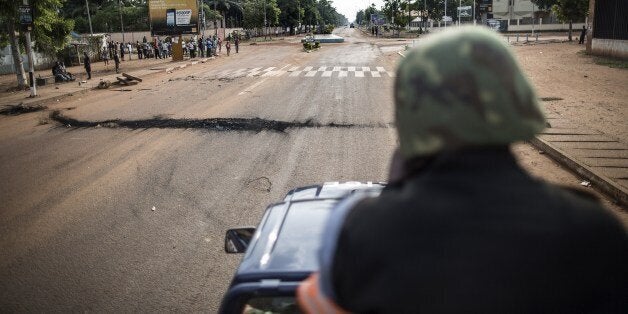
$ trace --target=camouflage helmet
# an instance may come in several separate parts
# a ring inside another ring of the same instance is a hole
[[[544,128],[545,121],[532,86],[525,77],[503,40],[491,31],[480,27],[464,27],[434,35],[421,42],[418,48],[411,51],[398,67],[395,85],[396,121],[402,155],[407,158],[430,155],[435,153],[469,147],[506,145],[512,142],[529,139]]]

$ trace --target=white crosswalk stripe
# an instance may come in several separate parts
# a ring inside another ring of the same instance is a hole
[[[285,65],[279,68],[277,67],[263,67],[219,70],[213,70],[207,74],[210,76],[218,78],[231,78],[248,77],[252,78],[259,77],[280,77],[285,75],[291,77],[305,77],[309,78],[314,77],[339,78],[381,78],[386,76],[391,78],[395,76],[394,71],[389,71],[384,68],[386,67],[378,66],[371,67],[367,66],[306,66],[304,67]]]

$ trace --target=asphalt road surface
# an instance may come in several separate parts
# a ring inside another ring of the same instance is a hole
[[[77,95],[49,106],[48,111],[0,118],[0,253],[0,311],[80,311],[117,312],[194,311],[215,312],[241,256],[223,254],[223,236],[228,227],[256,225],[268,203],[279,200],[290,188],[329,181],[386,181],[389,157],[396,144],[392,105],[392,91],[397,41],[374,42],[352,29],[336,30],[348,40],[342,44],[325,45],[318,52],[304,53],[300,45],[287,42],[253,46],[243,44],[240,53],[174,72],[152,75],[128,91],[104,90]],[[563,171],[528,146],[517,148],[524,164],[542,168],[546,177]]]

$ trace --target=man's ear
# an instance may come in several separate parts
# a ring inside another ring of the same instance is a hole
[[[406,163],[403,157],[400,152],[399,148],[396,148],[393,153],[391,157],[388,176],[388,183],[393,185],[401,182],[405,178],[406,170]]]

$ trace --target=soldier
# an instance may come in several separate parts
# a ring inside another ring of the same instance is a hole
[[[88,80],[91,79],[91,62],[90,58],[87,53],[88,52],[83,52],[84,58],[84,67],[86,71],[88,78],[87,78]]]
[[[312,276],[298,288],[299,302],[306,311],[331,313],[345,310],[357,313],[623,313],[628,307],[628,240],[622,224],[601,206],[595,197],[587,192],[540,182],[521,169],[508,146],[515,142],[531,139],[545,127],[545,121],[533,89],[501,38],[487,30],[472,27],[440,33],[424,41],[419,48],[409,53],[398,67],[395,85],[396,124],[399,138],[399,153],[393,162],[391,184],[376,198],[357,193],[342,201],[332,213],[325,231],[320,254],[320,272]]]

